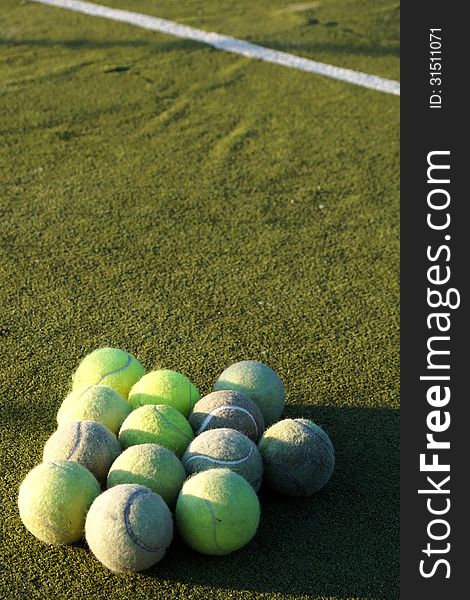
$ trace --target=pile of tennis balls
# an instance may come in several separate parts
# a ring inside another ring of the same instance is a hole
[[[201,399],[199,391],[187,377],[175,371],[162,369],[145,374],[143,365],[131,354],[115,348],[100,348],[85,357],[74,374],[72,390],[60,406],[57,416],[58,428],[44,445],[43,462],[30,471],[21,485],[19,493],[19,514],[26,528],[41,541],[51,544],[70,544],[85,536],[88,546],[99,561],[114,572],[142,571],[157,563],[164,555],[173,538],[174,520],[183,540],[195,550],[208,555],[223,555],[239,549],[249,542],[256,533],[260,518],[260,505],[257,494],[262,481],[277,492],[293,496],[307,496],[321,489],[331,477],[334,466],[334,451],[330,439],[321,427],[306,419],[279,419],[285,404],[284,386],[278,375],[264,363],[248,360],[231,365],[218,378],[211,393]]]

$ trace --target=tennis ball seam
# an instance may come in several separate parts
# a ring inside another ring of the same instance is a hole
[[[292,482],[302,494],[305,492],[305,486],[294,477],[293,477],[291,473],[280,464],[271,460],[270,460],[268,464],[273,466],[282,471],[286,478]]]
[[[249,452],[246,456],[241,459],[235,460],[231,460],[215,459],[209,456],[202,454],[193,455],[185,460],[184,463],[185,464],[189,463],[191,460],[200,459],[206,460],[215,464],[230,465],[236,465],[241,464],[247,461],[251,456],[254,450],[254,446],[250,446]]]
[[[236,406],[228,405],[222,405],[212,410],[204,420],[200,427],[197,431],[198,434],[203,432],[207,426],[210,422],[213,416],[217,413],[224,410],[230,410],[239,411],[244,413],[250,418],[253,423],[256,432],[256,436],[259,436],[259,432],[258,427],[254,418],[250,412],[244,408]]]
[[[225,552],[223,548],[218,544],[217,538],[216,523],[217,519],[216,515],[215,510],[210,501],[206,499],[204,499],[204,501],[207,506],[208,507],[211,518],[213,529],[213,540],[215,547],[221,551],[221,552]]]
[[[122,371],[129,367],[132,361],[132,357],[128,354],[127,355],[127,360],[126,364],[121,367],[118,368],[103,374],[100,379],[98,384],[99,384],[111,375],[113,375]]]
[[[169,421],[164,415],[158,408],[156,405],[153,405],[152,408],[162,419],[164,422],[176,431],[182,436],[183,436],[185,440],[191,440],[191,437],[186,434],[178,427]]]
[[[327,443],[327,441],[323,438],[315,431],[310,427],[306,424],[296,420],[296,424],[306,431],[309,436],[313,438],[316,442],[320,443],[321,446],[328,451],[333,450],[332,445]]]
[[[123,517],[127,533],[132,541],[139,547],[144,550],[151,553],[155,553],[161,550],[161,546],[151,547],[147,545],[137,536],[132,527],[129,516],[132,505],[139,497],[151,493],[150,490],[142,489],[138,489],[131,494],[128,499],[124,508],[124,513]]]
[[[76,425],[76,437],[72,448],[69,453],[66,460],[70,460],[73,456],[77,450],[80,444],[82,436],[82,431],[81,422],[77,422]]]

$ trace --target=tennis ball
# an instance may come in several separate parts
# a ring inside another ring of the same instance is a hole
[[[227,468],[243,476],[253,487],[257,492],[261,484],[263,471],[263,464],[261,456],[255,443],[242,433],[233,429],[223,428],[210,430],[199,435],[189,444],[182,458],[183,465],[189,475],[210,469]]]
[[[104,347],[96,350],[87,355],[81,362],[78,367],[73,376],[73,389],[91,385],[103,385],[112,388],[126,399],[131,388],[144,374],[145,370],[141,363],[131,354],[115,348]]]
[[[107,485],[108,489],[119,484],[139,484],[147,487],[161,496],[168,506],[173,507],[186,477],[186,472],[181,462],[172,451],[158,444],[149,443],[128,447],[115,461],[108,472]]]
[[[116,434],[124,420],[130,413],[132,409],[127,401],[120,394],[108,387],[97,385],[75,389],[65,398],[57,414],[57,421],[59,426],[69,422],[86,421],[94,421],[100,423]]]
[[[148,404],[166,404],[173,407],[187,417],[193,408],[195,403],[200,399],[200,394],[198,390],[187,377],[180,373],[175,371],[162,369],[150,372],[143,376],[132,388],[129,394],[129,401],[132,407],[135,408]]]
[[[321,489],[329,480],[333,472],[335,459],[333,446],[330,439],[320,426],[307,419],[285,419],[275,424],[266,430],[259,444],[259,449],[264,461],[265,473],[265,479],[271,488],[281,493],[292,496],[307,496]]]
[[[173,451],[179,458],[193,438],[192,428],[182,414],[174,408],[167,405],[145,405],[131,412],[122,425],[119,434],[119,441],[124,448],[135,445],[150,443],[159,444]]]
[[[207,395],[197,402],[189,417],[189,421],[194,430],[196,435],[210,429],[227,428],[238,430],[257,443],[264,430],[264,419],[258,407],[244,393],[232,390],[220,390]]]
[[[27,475],[20,486],[18,502],[20,517],[26,528],[35,536],[43,542],[56,545],[69,544],[78,540],[83,536],[86,513],[93,501],[100,493],[99,483],[87,469],[77,462],[59,460],[50,462],[44,462],[32,469]]]
[[[94,501],[87,515],[85,527],[85,534],[88,545],[97,559],[109,569],[116,572],[133,572],[147,569],[161,560],[173,537],[173,520],[169,509],[161,497],[143,485],[121,484],[107,490]]]
[[[283,382],[275,372],[269,367],[263,363],[251,360],[247,360],[233,364],[223,371],[215,383],[213,387],[215,391],[222,390],[236,390],[245,393],[259,408],[264,418],[265,424],[267,426],[278,420],[283,410],[285,403],[285,394]]]
[[[214,469],[198,473],[186,481],[178,497],[175,515],[177,527],[185,541],[194,549],[202,553],[212,555],[224,555],[241,548],[249,542],[255,534],[258,527],[260,515],[260,506],[258,498],[251,485],[241,476],[228,469]]]
[[[76,461],[86,468],[101,482],[105,481],[110,466],[121,452],[121,447],[115,435],[100,423],[90,421],[66,423],[58,428],[46,442],[43,453],[43,461],[67,460]]]

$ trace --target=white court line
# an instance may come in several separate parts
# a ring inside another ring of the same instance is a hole
[[[134,25],[138,27],[204,43],[218,49],[248,57],[257,59],[308,72],[314,73],[379,91],[400,96],[400,82],[353,70],[335,66],[264,47],[239,39],[182,25],[175,22],[138,13],[124,10],[110,8],[106,6],[80,0],[33,0],[34,2],[66,9],[93,16],[101,17]]]

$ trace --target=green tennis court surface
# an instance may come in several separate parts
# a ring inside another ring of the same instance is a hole
[[[158,599],[293,598],[382,600],[398,598],[399,338],[398,238],[399,98],[334,80],[224,53],[197,43],[33,3],[3,0],[0,7],[1,247],[1,311],[2,495],[0,593],[3,598]],[[83,542],[66,548],[42,545],[21,525],[16,504],[19,484],[28,471],[41,460],[43,444],[55,429],[57,408],[70,388],[71,374],[86,353],[105,344],[135,352],[147,369],[170,367],[187,374],[205,395],[221,371],[231,363],[248,357],[266,362],[280,374],[288,390],[285,416],[310,418],[328,431],[336,450],[336,470],[327,488],[310,498],[292,499],[261,490],[262,518],[258,534],[245,549],[222,558],[197,555],[176,537],[162,563],[137,575],[114,575],[99,564]],[[388,1],[346,0],[306,3],[197,0],[184,3],[118,0],[102,4],[157,16],[337,65],[398,80],[398,3]]]

